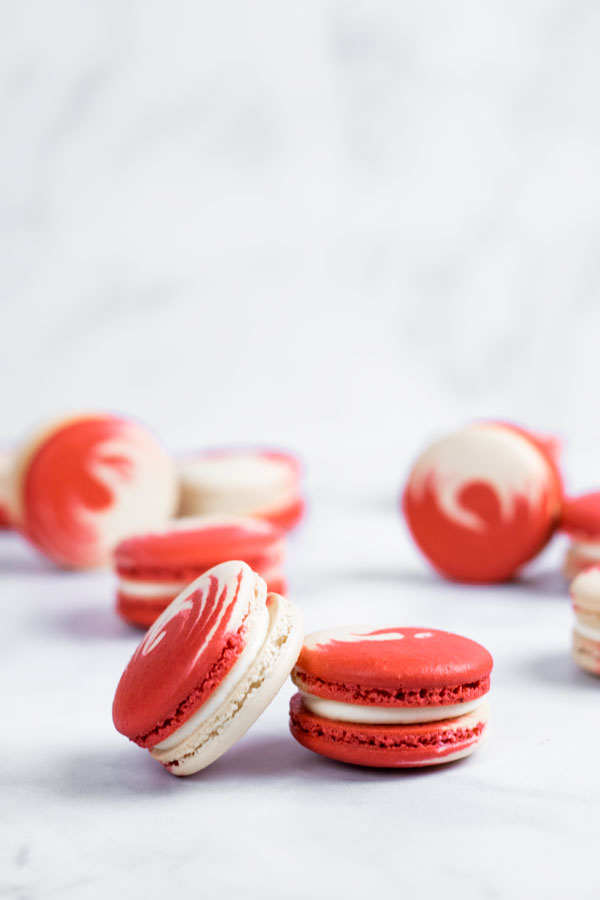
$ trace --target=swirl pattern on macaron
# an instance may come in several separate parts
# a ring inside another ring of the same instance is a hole
[[[481,423],[468,426],[439,440],[427,449],[415,464],[409,477],[402,500],[405,517],[415,541],[434,567],[448,577],[463,581],[497,581],[511,577],[517,569],[542,549],[557,525],[561,507],[562,489],[560,475],[552,454],[553,445],[545,444],[521,429],[498,423]]]
[[[149,629],[122,676],[115,699],[113,714],[116,727],[142,747],[151,747],[163,741],[181,726],[218,686],[244,650],[248,632],[257,616],[265,615],[266,585],[244,562],[232,561],[215,567],[194,582],[173,601]]]
[[[136,423],[111,415],[90,415],[59,423],[35,438],[23,452],[17,464],[16,494],[15,502],[19,527],[34,545],[57,564],[67,567],[87,567],[107,562],[116,542],[142,528],[161,524],[173,511],[176,500],[176,483],[173,463],[165,450],[149,430]]]

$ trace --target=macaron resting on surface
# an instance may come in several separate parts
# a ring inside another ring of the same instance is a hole
[[[36,435],[18,455],[13,476],[13,506],[16,523],[33,545],[57,564],[66,567],[88,567],[108,562],[113,548],[120,539],[141,529],[160,525],[173,513],[177,500],[177,487],[174,464],[163,447],[150,431],[140,424],[113,415],[88,414],[58,422]]]
[[[552,455],[552,445],[542,442],[522,429],[499,423],[476,423],[465,427],[437,441],[422,454],[411,471],[402,498],[403,510],[412,535],[422,552],[440,573],[452,579],[468,582],[492,582],[507,579],[544,547],[558,524],[562,499],[562,484],[560,474]]]
[[[117,729],[141,746],[148,748],[153,756],[175,775],[191,774],[212,762],[241,736],[268,704],[282,685],[296,660],[302,644],[302,628],[299,613],[288,601],[276,594],[267,595],[265,582],[242,561],[231,561],[214,567],[187,587],[160,616],[144,637],[121,678],[113,705],[113,719]]]
[[[119,543],[114,554],[114,566],[119,579],[117,594],[117,612],[131,624],[147,627],[186,586],[209,568],[231,559],[243,560],[265,579],[269,591],[284,593],[285,583],[282,569],[284,558],[284,536],[282,531],[268,522],[252,518],[207,516],[203,517],[189,517],[173,520],[163,529],[129,538]]]
[[[291,455],[267,450],[231,450],[205,452],[183,459],[179,465],[181,485],[181,498],[180,515],[230,514],[255,516],[269,521],[285,530],[291,529],[301,518],[304,507],[301,491],[301,469],[297,460]]]
[[[291,678],[301,691],[292,698],[290,709],[290,726],[293,736],[308,749],[341,761],[372,766],[407,767],[429,765],[451,761],[470,754],[482,739],[488,720],[486,697],[489,689],[492,658],[484,647],[466,638],[446,632],[421,628],[354,626],[308,634]]]
[[[600,565],[594,565],[579,573],[572,582],[570,589],[573,608],[576,618],[573,633],[573,657],[580,667],[593,674],[600,675]]]

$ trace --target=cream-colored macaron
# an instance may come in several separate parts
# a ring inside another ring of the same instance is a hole
[[[600,675],[600,565],[594,565],[581,572],[573,579],[570,592],[576,620],[573,633],[573,655],[575,660],[581,668],[596,675]]]

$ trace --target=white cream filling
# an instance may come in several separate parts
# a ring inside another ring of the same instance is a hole
[[[225,701],[255,661],[267,637],[270,624],[270,615],[268,607],[264,605],[253,625],[253,631],[244,649],[233,666],[220,684],[196,712],[174,732],[162,741],[152,747],[152,750],[168,750],[187,738],[205,721],[210,718]]]
[[[118,586],[118,591],[132,597],[157,598],[170,596],[178,594],[190,582],[152,582],[134,581],[126,579],[119,579]]]
[[[578,621],[575,623],[574,630],[577,635],[589,639],[593,641],[600,642],[600,628],[593,627]]]
[[[417,707],[389,707],[354,704],[324,699],[302,691],[303,700],[308,709],[313,713],[324,718],[358,724],[408,724],[438,721],[448,718],[454,718],[471,712],[482,704],[487,694],[481,696],[473,700],[462,703],[443,706]]]

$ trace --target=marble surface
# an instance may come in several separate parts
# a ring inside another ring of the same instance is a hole
[[[414,4],[389,0],[310,0],[302,4],[135,0],[0,3],[0,288],[3,312],[0,441],[11,444],[40,419],[79,408],[115,408],[152,424],[174,450],[242,441],[292,447],[306,461],[311,514],[289,547],[291,591],[311,628],[370,618],[456,629],[484,642],[495,655],[492,737],[474,758],[444,770],[403,774],[355,770],[317,759],[287,737],[287,687],[242,743],[203,775],[177,782],[112,730],[112,692],[137,638],[113,616],[110,574],[68,575],[52,571],[14,537],[0,535],[0,674],[6,713],[0,775],[0,896],[26,900],[48,897],[164,896],[173,889],[227,897],[358,897],[374,891],[454,898],[599,897],[596,851],[599,811],[600,686],[569,662],[571,617],[555,546],[520,583],[482,590],[445,585],[428,572],[409,544],[394,506],[397,489],[416,451],[433,435],[473,417],[507,417],[563,436],[566,477],[571,490],[599,485],[600,433],[595,418],[600,370],[600,258],[598,252],[600,193],[600,6],[594,3],[538,0]]]
[[[596,854],[599,803],[600,683],[577,669],[569,655],[572,618],[564,582],[557,571],[560,541],[515,584],[484,588],[467,588],[442,582],[427,570],[409,543],[393,505],[323,500],[316,494],[308,518],[289,546],[290,596],[301,606],[308,630],[346,622],[386,622],[457,630],[487,645],[495,659],[491,697],[492,723],[490,738],[470,759],[443,767],[411,772],[373,771],[325,761],[296,744],[287,731],[287,702],[294,690],[290,681],[240,743],[204,772],[179,781],[113,729],[109,710],[119,675],[140,638],[112,613],[113,576],[108,572],[76,575],[50,571],[14,536],[0,539],[4,608],[0,668],[6,729],[0,783],[2,802],[2,897],[104,898],[108,895],[162,897],[167,893],[199,890],[209,896],[266,898],[361,897],[371,892],[454,898],[597,898],[600,885]]]

